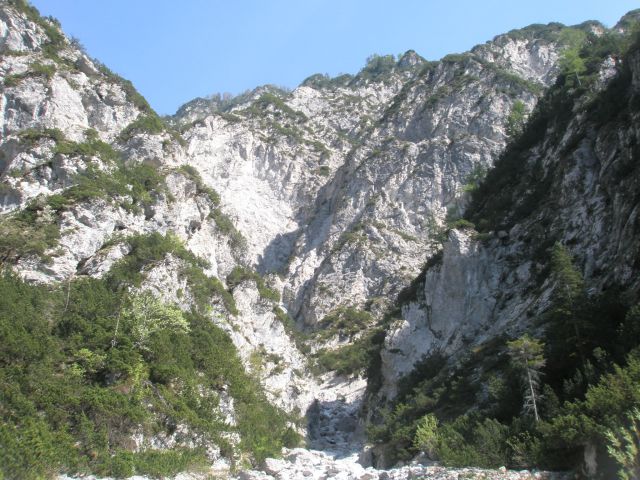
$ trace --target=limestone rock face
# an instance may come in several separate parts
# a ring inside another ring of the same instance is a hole
[[[637,111],[630,110],[630,124],[606,122],[598,115],[582,113],[585,106],[579,102],[575,106],[575,116],[565,125],[550,127],[546,137],[527,151],[525,168],[513,189],[512,202],[503,220],[511,226],[508,231],[497,231],[480,240],[474,231],[452,230],[444,247],[442,259],[427,270],[415,299],[404,305],[401,320],[390,327],[382,353],[384,384],[381,396],[393,397],[396,393],[398,374],[408,373],[417,362],[433,354],[454,356],[501,335],[517,336],[533,325],[533,321],[547,309],[554,285],[547,279],[540,285],[537,277],[549,260],[544,251],[556,242],[567,245],[588,286],[591,295],[598,294],[613,285],[631,292],[638,292],[637,260],[639,224],[637,196],[638,174],[633,168],[633,153],[629,146],[637,144],[639,132],[633,125],[638,115]],[[628,89],[622,95],[638,93],[639,57],[637,52],[628,60]],[[534,192],[530,176],[538,178],[545,191]],[[606,77],[595,87],[604,93],[613,77]],[[526,216],[517,217],[521,205],[529,205]],[[611,69],[610,61],[604,61],[603,70]],[[616,76],[625,74],[616,69]],[[540,201],[531,201],[537,194]],[[556,138],[556,143],[545,139]]]
[[[429,64],[410,52],[390,71],[371,80],[364,71],[346,84],[340,83],[319,86],[309,82],[289,93],[258,91],[224,113],[212,113],[219,105],[207,109],[204,99],[190,105],[179,112],[193,124],[184,134],[189,143],[189,163],[199,170],[207,182],[223,194],[224,204],[249,242],[248,255],[262,272],[277,272],[285,276],[284,297],[289,310],[301,324],[312,327],[338,306],[350,305],[362,307],[373,299],[380,299],[379,311],[416,274],[433,250],[434,239],[448,213],[461,209],[464,185],[477,173],[490,166],[507,141],[504,126],[516,98],[531,112],[541,88],[554,78],[559,45],[540,38],[521,39],[502,36],[455,59]],[[197,111],[206,116],[194,122]]]

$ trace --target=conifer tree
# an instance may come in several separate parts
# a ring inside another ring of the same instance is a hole
[[[559,41],[565,45],[565,49],[560,57],[559,61],[560,67],[563,73],[568,76],[575,75],[578,85],[582,86],[580,75],[586,71],[586,67],[585,62],[580,53],[582,47],[586,39],[586,34],[582,31],[577,29],[569,28],[563,31]]]
[[[586,302],[584,282],[581,274],[573,264],[571,256],[566,247],[557,242],[552,249],[551,262],[552,279],[555,283],[552,298],[552,304],[549,317],[551,321],[555,336],[564,340],[559,342],[562,346],[561,350],[565,356],[573,352],[578,358],[577,366],[584,378],[585,374],[586,359],[583,332],[584,320],[582,315]]]
[[[539,393],[540,385],[539,381],[541,373],[540,372],[545,365],[545,361],[542,353],[544,348],[543,343],[526,334],[520,338],[507,343],[508,350],[514,367],[523,372],[523,384],[525,387],[524,396],[525,400],[524,409],[533,412],[536,422],[539,421],[538,406]]]

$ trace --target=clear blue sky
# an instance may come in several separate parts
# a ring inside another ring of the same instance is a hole
[[[408,0],[55,0],[30,0],[44,14],[59,18],[66,33],[79,39],[90,54],[132,82],[160,114],[171,114],[182,104],[196,97],[219,92],[237,93],[268,83],[294,87],[312,73],[356,73],[370,54],[398,54],[412,48],[428,59],[437,59],[448,53],[464,51],[501,33],[533,23],[560,22],[571,25],[593,18],[611,27],[626,11],[640,7],[639,0]]]

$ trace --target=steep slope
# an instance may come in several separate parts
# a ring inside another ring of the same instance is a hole
[[[311,328],[339,306],[372,307],[377,316],[408,281],[417,274],[433,249],[434,238],[444,224],[447,210],[459,211],[462,188],[489,167],[506,142],[505,125],[514,103],[523,102],[527,111],[531,111],[538,96],[556,72],[562,25],[526,29],[505,35],[466,54],[447,57],[440,62],[427,62],[410,51],[396,62],[388,57],[373,57],[363,71],[353,78],[312,77],[291,93],[259,90],[224,112],[205,117],[182,132],[189,143],[189,161],[222,195],[240,230],[247,235],[249,257],[263,273],[278,272],[285,278],[284,297],[289,312],[299,323]],[[180,112],[191,122],[198,111],[205,114],[219,107],[216,101],[208,112],[202,100]]]
[[[356,346],[355,357],[344,361],[335,346],[347,344],[381,319],[393,298],[416,275],[435,248],[448,211],[457,212],[462,204],[463,185],[477,180],[506,143],[505,125],[515,104],[521,103],[528,112],[555,73],[563,26],[535,27],[503,36],[464,55],[450,57],[438,63],[426,62],[411,51],[399,58],[372,56],[364,70],[354,77],[344,76],[333,79],[313,75],[291,94],[266,86],[221,106],[217,98],[208,103],[199,100],[182,108],[175,120],[188,144],[188,164],[199,172],[204,182],[221,193],[223,206],[247,240],[247,259],[260,273],[267,274],[282,293],[283,308],[295,321],[297,327],[314,333],[310,341],[322,369],[347,374],[361,374],[367,360]],[[351,418],[359,409],[362,387],[340,379],[327,393],[314,395],[323,414],[312,417],[324,422],[313,430],[338,435],[329,441],[357,445],[363,434],[360,425],[353,434],[339,431],[343,426],[350,431],[352,422],[340,422],[339,418]],[[272,335],[251,335],[254,323],[246,316],[237,324],[246,341],[236,342],[244,352],[265,347],[269,353],[282,354]],[[345,405],[335,401],[341,390],[352,391],[361,391]],[[345,334],[339,325],[352,322],[351,311],[361,320]],[[283,381],[266,379],[270,391],[279,389]],[[316,444],[330,446],[324,439]],[[300,381],[290,393],[300,389]]]
[[[54,19],[44,19],[25,2],[13,1],[0,4],[0,55],[2,130],[0,149],[3,215],[0,219],[0,254],[3,268],[0,336],[5,347],[2,362],[2,472],[9,478],[32,478],[64,471],[125,476],[138,472],[161,476],[199,465],[214,470],[276,454],[284,443],[296,444],[295,417],[271,405],[259,383],[259,372],[249,369],[251,350],[238,351],[230,336],[238,336],[228,319],[237,317],[251,299],[271,310],[274,300],[258,300],[256,280],[243,277],[234,297],[218,278],[230,273],[241,259],[243,239],[219,205],[219,194],[205,186],[195,170],[184,167],[185,143],[178,133],[168,128],[130,84],[91,59],[64,37]],[[271,332],[281,345],[288,346],[282,325],[278,323]],[[290,365],[278,380],[295,388]],[[291,412],[298,403],[287,394],[283,405]],[[42,285],[27,285],[6,271],[8,267],[28,282]]]
[[[572,86],[570,78],[562,77],[563,84],[554,87],[538,107],[522,135],[508,147],[497,165],[473,194],[473,199],[464,216],[480,228],[451,230],[443,253],[423,275],[418,294],[423,304],[409,302],[403,309],[409,321],[387,336],[387,364],[405,356],[408,368],[425,354],[436,352],[450,354],[469,342],[480,343],[512,328],[526,329],[526,317],[536,317],[547,308],[552,286],[550,279],[540,285],[541,274],[548,273],[548,253],[556,241],[566,245],[594,295],[616,285],[637,293],[637,201],[635,103],[634,78],[637,59],[632,51],[624,62],[612,52],[600,63],[595,63],[580,85]],[[390,370],[389,378],[407,370],[397,363]],[[415,322],[419,322],[424,336],[415,336]],[[398,344],[408,351],[390,353]]]
[[[418,423],[434,413],[448,426],[437,449],[447,462],[482,462],[491,466],[491,454],[474,458],[487,444],[490,435],[496,464],[542,463],[555,468],[574,467],[581,463],[588,478],[611,478],[616,468],[607,453],[607,433],[624,427],[628,414],[637,404],[637,338],[628,336],[637,326],[639,248],[638,103],[638,40],[620,34],[637,20],[637,12],[632,12],[609,34],[588,38],[580,50],[581,69],[566,70],[537,106],[522,134],[513,140],[474,193],[460,228],[450,230],[443,251],[432,260],[398,307],[398,319],[387,332],[381,354],[380,376],[372,387],[371,407],[376,419],[384,399],[395,398],[375,436],[389,447],[376,450],[380,464],[408,455]],[[541,370],[543,422],[537,425],[518,418],[524,400],[509,363],[509,342],[526,333],[538,338],[547,364]],[[604,416],[599,413],[606,398],[614,398]],[[577,432],[567,433],[573,421]]]

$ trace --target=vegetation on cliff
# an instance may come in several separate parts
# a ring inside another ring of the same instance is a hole
[[[551,303],[545,314],[530,321],[530,334],[517,339],[497,338],[475,348],[453,366],[437,353],[423,360],[400,384],[400,392],[394,403],[379,413],[379,421],[368,428],[371,439],[385,445],[389,461],[408,459],[420,450],[450,466],[472,465],[568,469],[579,468],[589,454],[598,462],[598,474],[610,479],[616,473],[622,478],[635,478],[640,458],[633,444],[637,429],[636,413],[640,403],[640,307],[636,293],[621,285],[611,285],[599,295],[589,291],[567,248],[556,241],[560,232],[548,230],[528,241],[535,259],[546,264],[537,279],[539,287],[544,283],[553,285]],[[562,161],[548,170],[526,164],[531,148],[560,141],[577,108],[600,127],[613,129],[638,119],[640,101],[632,86],[631,63],[637,59],[640,36],[609,33],[600,36],[583,34],[580,46],[574,45],[558,81],[539,102],[528,123],[513,131],[515,136],[493,168],[471,193],[472,199],[465,216],[482,232],[505,230],[536,215],[537,221],[545,221],[541,210],[553,211],[552,182],[561,179]],[[602,92],[595,94],[603,60],[615,57],[619,73]],[[625,182],[637,177],[637,161],[625,171]]]

